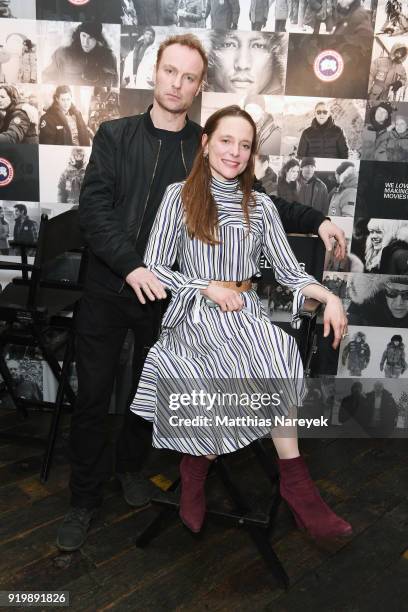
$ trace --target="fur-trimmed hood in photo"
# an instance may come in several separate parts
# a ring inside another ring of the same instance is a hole
[[[386,276],[375,274],[357,274],[352,276],[349,286],[349,293],[351,301],[347,314],[350,325],[360,325],[401,328],[408,327],[408,309],[402,304],[397,303],[394,307],[389,305],[387,302],[385,290],[387,283],[396,283],[406,286],[408,292],[408,275],[402,276]]]

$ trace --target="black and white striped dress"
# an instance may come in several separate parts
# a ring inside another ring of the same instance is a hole
[[[144,258],[145,263],[171,292],[172,298],[163,319],[161,336],[148,353],[131,410],[153,423],[153,447],[168,448],[195,455],[229,453],[247,445],[256,439],[270,433],[271,427],[255,424],[244,425],[175,427],[169,423],[174,412],[170,407],[169,394],[181,385],[180,391],[186,391],[187,381],[228,381],[227,387],[240,386],[240,381],[265,380],[275,389],[285,385],[284,401],[278,406],[269,406],[261,411],[263,416],[287,415],[289,407],[301,405],[304,392],[302,364],[295,340],[270,321],[254,289],[241,294],[246,305],[241,311],[224,313],[201,295],[200,289],[206,288],[210,280],[235,281],[248,279],[258,273],[261,253],[269,260],[278,281],[294,291],[293,325],[296,325],[296,313],[304,299],[300,292],[302,288],[317,281],[302,270],[289,245],[276,208],[267,195],[255,193],[256,205],[250,209],[250,232],[246,226],[241,204],[242,196],[237,179],[223,182],[213,178],[211,190],[218,208],[219,230],[219,244],[211,246],[189,236],[183,220],[183,208],[180,195],[183,183],[174,183],[167,188],[153,227]],[[223,406],[218,410],[230,417],[255,414],[249,407]],[[194,407],[195,413],[210,414],[202,407]],[[176,272],[171,269],[176,260],[180,269]]]

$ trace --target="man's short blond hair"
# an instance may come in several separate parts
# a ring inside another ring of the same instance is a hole
[[[199,39],[194,35],[190,33],[174,35],[164,40],[160,45],[157,54],[156,67],[158,67],[165,49],[172,45],[177,44],[187,47],[198,52],[203,62],[203,71],[201,77],[201,81],[205,77],[208,67],[208,58],[205,50]]]

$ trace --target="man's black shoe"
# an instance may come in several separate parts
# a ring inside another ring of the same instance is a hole
[[[150,503],[153,491],[153,487],[152,483],[138,472],[125,472],[116,474],[122,486],[125,501],[132,507],[141,507]]]
[[[57,546],[61,551],[72,552],[80,548],[86,540],[87,534],[91,520],[97,509],[91,509],[75,507],[71,507],[65,516],[63,521],[59,528],[56,542]]]

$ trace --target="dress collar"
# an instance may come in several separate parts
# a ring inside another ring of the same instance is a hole
[[[222,181],[212,176],[211,179],[211,188],[221,193],[229,193],[236,192],[239,187],[239,179],[237,178]]]

